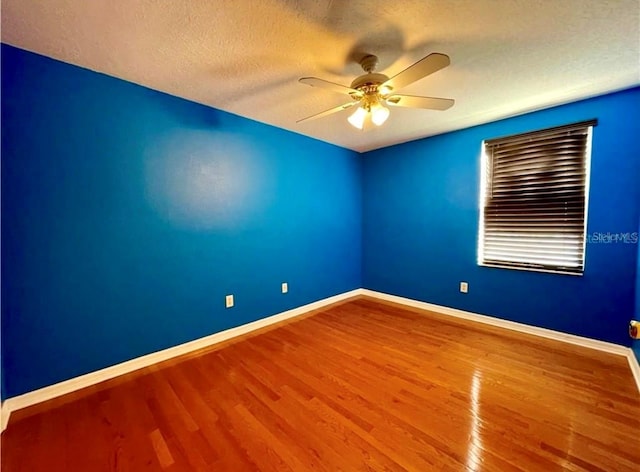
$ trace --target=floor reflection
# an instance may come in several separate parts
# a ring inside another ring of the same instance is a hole
[[[480,429],[481,428],[480,405],[480,394],[482,377],[482,373],[477,369],[475,369],[471,381],[470,395],[471,419],[469,440],[467,454],[466,466],[468,471],[478,471],[482,469],[483,453],[482,437]]]

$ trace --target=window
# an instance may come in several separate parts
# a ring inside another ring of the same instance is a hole
[[[575,274],[582,274],[584,269],[585,238],[591,134],[592,129],[597,123],[593,120],[524,134],[488,140],[484,141],[484,148],[478,261],[480,265]]]

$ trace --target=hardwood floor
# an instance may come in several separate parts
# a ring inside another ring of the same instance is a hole
[[[640,471],[640,398],[625,358],[464,321],[362,298],[326,308],[312,315],[207,352],[174,360],[14,413],[2,439],[2,470],[11,472],[64,471],[272,471],[484,471],[539,470]]]

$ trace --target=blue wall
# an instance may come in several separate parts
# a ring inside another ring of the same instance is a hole
[[[361,159],[356,153],[4,45],[2,51],[2,357],[7,398],[22,393],[361,286]],[[234,293],[237,305],[228,311],[224,307],[224,295]],[[290,293],[282,296],[279,284],[289,281]]]
[[[630,243],[588,244],[586,251],[586,269],[583,277],[480,267],[476,264],[479,209],[480,152],[482,140],[595,118],[599,121],[593,136],[588,232],[634,233],[638,228],[640,197],[640,88],[621,92],[367,153],[364,159],[363,182],[363,283],[365,288],[621,344],[630,345],[626,327],[634,309],[635,274],[638,246]],[[458,292],[459,281],[469,281],[469,293],[465,295]]]

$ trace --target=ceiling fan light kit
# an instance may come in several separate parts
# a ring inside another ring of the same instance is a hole
[[[389,118],[390,110],[384,105],[438,110],[445,110],[453,106],[455,100],[442,98],[402,95],[393,92],[394,90],[402,88],[435,72],[449,65],[450,61],[448,56],[438,53],[432,53],[412,65],[392,78],[380,73],[373,72],[379,60],[373,55],[366,55],[359,62],[365,73],[353,80],[350,86],[345,86],[313,77],[302,77],[299,82],[311,86],[325,88],[343,94],[347,94],[352,101],[344,104],[299,120],[298,123],[320,118],[358,105],[356,111],[348,117],[347,121],[357,129],[364,130],[368,121],[379,127]]]
[[[364,129],[364,125],[369,118],[374,125],[378,126],[382,125],[387,119],[390,113],[389,109],[382,105],[382,101],[378,95],[365,95],[360,101],[360,105],[357,109],[348,119],[349,123],[360,130]]]

